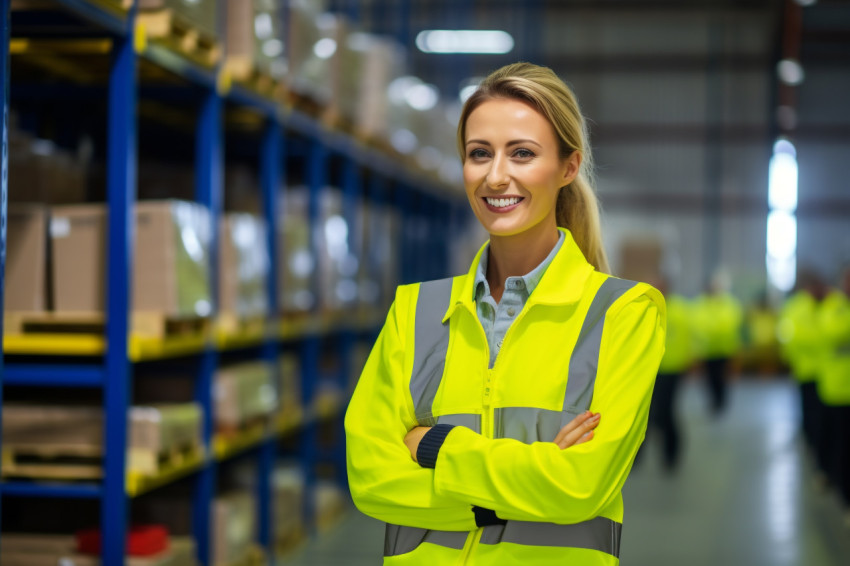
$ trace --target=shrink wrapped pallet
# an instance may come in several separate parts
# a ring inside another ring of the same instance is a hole
[[[404,66],[404,50],[398,43],[387,38],[364,33],[354,33],[348,36],[347,47],[356,54],[351,57],[360,64],[344,68],[344,76],[342,80],[344,92],[351,92],[356,105],[354,112],[354,128],[356,136],[367,139],[386,140],[392,134],[388,118],[390,113],[388,89],[392,81],[403,74]]]
[[[319,480],[316,485],[313,493],[316,524],[320,531],[326,531],[336,523],[345,509],[346,503],[346,496],[340,486],[327,480]]]
[[[209,211],[200,204],[175,200],[138,202],[135,212],[136,229],[132,289],[132,307],[134,312],[151,312],[174,317],[208,316],[211,310],[209,263],[209,252],[211,229]],[[105,204],[52,207],[50,233],[53,248],[52,263],[53,272],[52,291],[55,310],[61,312],[100,312],[104,311],[107,219]]]
[[[274,379],[274,368],[264,362],[248,362],[219,368],[214,377],[214,413],[216,428],[221,432],[227,433],[236,431],[247,425],[271,415],[278,408],[278,399]]]
[[[282,260],[278,262],[279,299],[284,313],[305,313],[315,306],[317,299],[314,283],[316,268],[315,254],[311,244],[310,229],[308,216],[309,193],[306,187],[301,186],[292,188],[283,193],[279,201],[282,211],[279,215],[278,234],[279,248]]]
[[[327,76],[321,76],[321,72],[311,68],[322,61],[315,58],[314,49],[322,37],[319,21],[322,10],[310,2],[299,0],[291,0],[289,5],[288,72],[288,78],[289,86],[293,92],[300,96],[312,99],[321,104],[327,104],[329,97],[326,81]]]
[[[257,511],[256,498],[252,492],[234,491],[215,497],[213,504],[213,531],[211,540],[213,564],[223,566],[240,562],[250,555],[256,535],[256,521]]]
[[[7,248],[6,252],[4,308],[6,313],[13,311],[40,312],[47,309],[47,235],[48,215],[47,208],[42,205],[19,205],[9,204],[7,215]]]
[[[236,1],[230,0],[227,4],[227,40],[226,44],[227,64],[233,78],[240,80],[246,79],[255,71],[278,80],[285,78],[288,67],[285,51],[286,47],[284,4],[281,0],[244,0]]]
[[[103,452],[103,411],[102,407],[78,406],[56,406],[6,403],[2,409],[2,444],[4,448],[4,474],[38,477],[73,477],[75,471],[83,477],[100,477]],[[153,474],[158,471],[161,460],[167,460],[169,453],[196,450],[202,445],[201,431],[202,411],[196,403],[143,407],[131,407],[128,412],[128,470],[140,474]]]
[[[300,466],[296,463],[282,464],[275,468],[272,479],[273,497],[274,536],[276,547],[282,551],[290,550],[304,534],[304,502],[305,480]]]
[[[198,403],[187,403],[183,404],[146,406],[135,406],[130,409],[130,424],[128,470],[142,474],[154,474],[158,471],[160,457],[173,452],[196,448],[202,445],[202,423],[203,411]]]
[[[353,236],[344,212],[342,191],[336,187],[327,187],[321,192],[319,210],[319,221],[316,237],[320,292],[320,304],[322,309],[328,311],[338,311],[355,307],[358,297],[358,287],[357,276],[359,265],[358,258],[353,254],[350,242]]]
[[[264,317],[268,312],[267,280],[270,266],[266,224],[262,219],[250,214],[238,213],[227,213],[220,219],[219,246],[219,278],[218,282],[219,296],[218,308],[220,314],[229,315],[241,319]]]
[[[364,207],[363,221],[364,233],[364,243],[358,276],[360,304],[367,309],[383,310],[391,304],[399,280],[400,226],[398,215],[391,207],[367,203]]]

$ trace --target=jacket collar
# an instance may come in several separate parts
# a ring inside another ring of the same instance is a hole
[[[536,304],[563,305],[577,302],[581,298],[587,280],[594,269],[587,261],[568,230],[563,228],[559,228],[565,235],[565,239],[561,247],[528,300],[527,307]],[[478,251],[467,274],[459,277],[460,281],[453,285],[452,297],[443,319],[443,323],[447,321],[459,306],[463,306],[475,315],[474,292],[475,275],[481,258],[489,243],[489,240]]]

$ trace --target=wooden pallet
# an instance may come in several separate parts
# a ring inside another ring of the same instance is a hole
[[[68,444],[13,444],[5,443],[2,448],[2,476],[50,480],[93,480],[103,478],[103,452],[100,446],[82,444],[78,445]]]
[[[106,326],[106,318],[103,313],[95,312],[12,312],[4,315],[4,333],[9,335],[48,334],[105,334]],[[179,317],[157,312],[132,312],[131,317],[131,334],[139,336],[164,339],[169,337],[206,335],[211,325],[209,318],[193,317]]]
[[[242,317],[234,313],[219,313],[216,318],[216,330],[219,335],[240,336],[249,336],[262,335],[266,332],[267,322],[265,316]]]
[[[181,468],[184,463],[196,460],[198,454],[203,452],[203,448],[198,444],[191,443],[182,445],[176,445],[163,452],[157,452],[150,449],[129,447],[127,465],[128,474],[139,476],[155,476],[167,469]]]
[[[140,11],[137,16],[136,25],[143,30],[146,37],[157,41],[188,58],[206,67],[213,67],[218,63],[222,55],[221,45],[216,37],[196,27],[171,9],[167,8],[153,11]]]

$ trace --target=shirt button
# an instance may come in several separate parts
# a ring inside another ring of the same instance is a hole
[[[515,309],[511,308],[508,308],[507,312],[508,316],[513,317],[516,313]]]

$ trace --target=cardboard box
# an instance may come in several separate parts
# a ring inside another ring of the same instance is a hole
[[[303,532],[304,526],[304,504],[305,482],[301,467],[296,463],[282,464],[275,468],[272,479],[274,497],[273,506],[274,528],[274,535],[277,542],[282,543],[289,542]]]
[[[218,283],[219,297],[218,308],[220,313],[231,314],[240,319],[265,316],[268,312],[268,300],[267,285],[270,266],[266,224],[262,219],[253,215],[240,213],[227,213],[220,219],[219,246],[219,276]]]
[[[199,204],[182,201],[142,201],[136,205],[136,225],[132,289],[132,307],[135,312],[154,312],[176,317],[208,316],[211,310],[209,268],[210,217],[207,210]],[[54,207],[51,214],[50,233],[53,249],[52,263],[53,273],[52,289],[54,309],[59,312],[102,312],[105,307],[105,280],[107,217],[105,204]]]
[[[219,368],[215,373],[213,394],[215,407],[214,417],[217,429],[223,432],[230,432],[238,429],[250,422],[271,415],[278,407],[278,396],[274,381],[274,368],[265,362],[247,362]]]
[[[213,564],[223,566],[236,563],[248,556],[252,549],[256,531],[256,499],[252,492],[233,491],[215,498],[213,505],[213,531],[211,552],[213,559]]]
[[[156,473],[159,468],[159,456],[173,451],[202,446],[202,421],[203,413],[199,403],[185,403],[185,404],[146,406],[135,406],[130,408],[128,469],[136,473],[147,474]]]
[[[353,254],[351,245],[352,231],[344,215],[343,196],[341,190],[336,187],[326,187],[321,193],[319,207],[319,229],[316,233],[317,256],[319,272],[320,304],[321,308],[328,311],[337,311],[354,307],[358,299],[358,279],[359,259]]]
[[[299,359],[297,355],[293,353],[288,353],[279,357],[278,368],[278,389],[280,401],[279,405],[282,412],[300,412],[303,407],[301,384],[301,368]]]
[[[4,304],[5,312],[17,311],[40,312],[47,309],[47,239],[48,217],[47,208],[41,205],[9,205],[7,216],[7,244],[5,274],[5,289]]]

